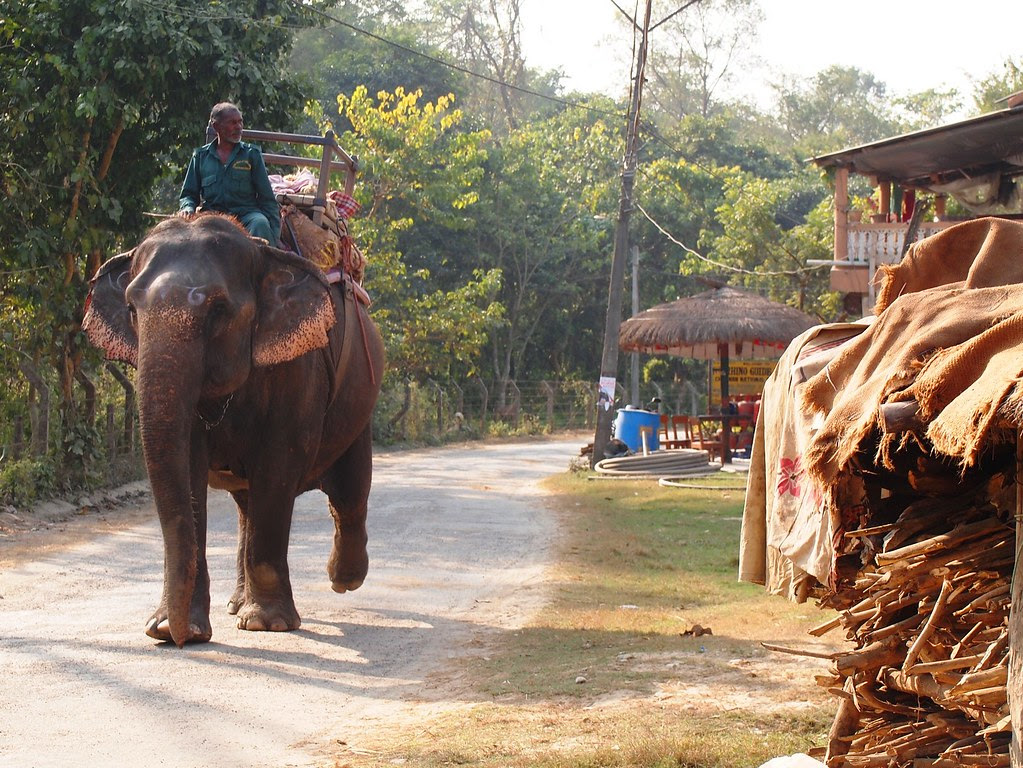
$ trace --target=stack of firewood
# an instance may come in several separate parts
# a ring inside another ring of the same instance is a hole
[[[840,550],[838,587],[819,596],[820,605],[838,610],[837,616],[810,631],[815,637],[842,628],[856,649],[831,656],[834,674],[817,679],[841,700],[829,738],[828,768],[955,766],[1008,766],[1011,729],[1006,698],[1010,588],[1015,552],[1013,476],[1003,471],[958,496],[891,495],[878,501],[875,513],[863,516],[856,530],[846,531]]]

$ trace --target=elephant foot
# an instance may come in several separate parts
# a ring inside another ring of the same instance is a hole
[[[175,642],[170,630],[169,620],[166,615],[157,613],[147,622],[145,633],[148,637],[164,642]],[[186,643],[201,643],[210,642],[212,635],[212,628],[207,618],[201,622],[194,619],[189,623],[187,636],[178,644],[182,645]]]
[[[351,546],[346,548],[342,545],[339,552],[338,543],[336,539],[328,562],[327,573],[331,583],[332,590],[338,593],[343,593],[357,589],[364,583],[368,570],[368,555],[364,546],[360,547]]]
[[[227,610],[230,615],[237,615],[239,611],[245,602],[244,597],[244,589],[239,586],[229,600],[227,606]]]
[[[331,581],[331,589],[337,593],[341,594],[358,589],[363,584],[364,580],[359,578],[358,580],[338,581]]]
[[[274,631],[278,632],[295,630],[300,627],[301,621],[297,611],[293,606],[289,609],[278,607],[265,607],[246,600],[236,612],[238,629],[252,631]]]

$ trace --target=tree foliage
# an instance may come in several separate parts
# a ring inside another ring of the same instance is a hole
[[[59,383],[67,432],[75,421],[73,381],[83,352],[78,331],[87,282],[103,258],[140,233],[155,181],[184,160],[192,146],[201,143],[210,104],[226,99],[235,100],[259,123],[280,125],[297,105],[298,90],[282,76],[281,65],[291,37],[284,25],[298,21],[296,6],[284,0],[245,0],[196,6],[173,5],[143,0],[0,0],[0,183],[10,205],[0,219],[0,259],[9,278],[3,292],[6,306],[15,304],[29,321],[21,327],[4,326],[22,356],[51,366]]]
[[[1004,108],[1006,98],[1010,95],[1023,90],[1023,56],[1015,59],[1007,59],[998,70],[980,78],[975,83],[974,104],[978,112],[984,112]]]
[[[722,93],[740,68],[753,62],[749,40],[756,36],[756,30],[764,15],[754,0],[704,0],[672,16],[653,32],[654,42],[649,62],[648,100],[660,115],[667,119],[680,120],[690,115],[708,118],[726,103]]]
[[[853,67],[834,65],[809,78],[784,78],[775,86],[780,121],[791,138],[801,150],[809,154],[816,154],[848,146],[874,141],[898,132],[901,126],[891,113],[887,86],[872,74]]]
[[[366,285],[375,299],[374,317],[383,332],[393,370],[403,376],[420,379],[469,372],[503,310],[493,299],[500,282],[500,273],[472,268],[463,275],[463,282],[445,289],[432,282],[429,264],[419,257],[416,230],[432,225],[456,231],[469,226],[466,210],[478,201],[477,184],[483,173],[485,132],[462,132],[457,129],[462,118],[450,95],[422,104],[420,92],[379,92],[374,100],[362,86],[349,96],[338,96],[339,109],[353,128],[341,136],[342,144],[359,156],[363,166],[359,195],[367,215],[354,226],[371,265]]]

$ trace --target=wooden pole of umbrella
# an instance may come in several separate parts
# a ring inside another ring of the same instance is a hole
[[[731,460],[731,421],[728,407],[729,399],[729,346],[727,342],[717,345],[721,364],[720,405],[722,425],[722,464],[729,464]]]

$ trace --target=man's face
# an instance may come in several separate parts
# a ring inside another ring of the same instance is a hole
[[[214,123],[214,128],[220,141],[232,144],[236,144],[240,142],[242,137],[243,119],[240,112],[228,112],[221,117],[218,121]]]

